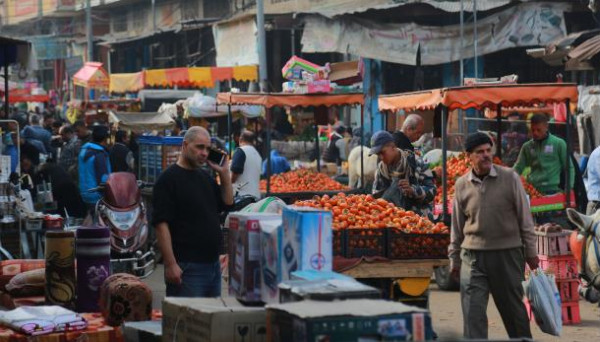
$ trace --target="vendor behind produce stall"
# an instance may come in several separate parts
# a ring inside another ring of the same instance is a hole
[[[381,197],[407,210],[411,210],[420,215],[431,217],[432,213],[432,202],[436,193],[436,188],[431,171],[418,167],[414,153],[397,148],[394,142],[394,138],[391,133],[384,131],[379,131],[374,134],[371,140],[371,148],[370,155],[377,154],[380,159],[376,173],[373,188],[373,194],[377,197]]]
[[[411,144],[416,141],[423,135],[424,127],[424,120],[420,115],[416,114],[409,114],[405,119],[402,126],[400,130],[393,133],[395,143],[398,148],[405,150],[414,151],[414,146]]]
[[[531,117],[531,131],[532,139],[523,144],[517,160],[513,168],[521,175],[526,167],[530,167],[530,172],[527,176],[527,181],[533,185],[537,190],[546,195],[554,194],[561,191],[559,186],[561,179],[561,174],[566,168],[567,161],[566,156],[566,142],[562,139],[548,132],[548,117],[544,114],[536,114]],[[573,163],[569,163],[570,188],[573,189],[575,174]]]
[[[279,155],[279,153],[276,149],[272,149],[270,154],[271,166],[270,174],[273,175],[286,172],[292,170],[288,161],[285,157]],[[266,177],[267,171],[267,164],[268,160],[266,157],[262,164],[262,175]]]

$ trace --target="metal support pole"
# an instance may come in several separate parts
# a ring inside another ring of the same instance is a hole
[[[473,25],[474,31],[474,77],[478,79],[478,40],[477,19],[477,0],[473,0],[473,15],[474,21]]]
[[[228,108],[227,125],[227,136],[229,141],[228,142],[228,151],[229,157],[231,160],[232,152],[232,140],[233,142],[232,135],[232,119],[231,104],[228,104]]]
[[[4,108],[5,114],[4,116],[7,120],[10,116],[9,115],[9,89],[8,68],[9,66],[8,59],[7,49],[8,51],[8,45],[6,45],[1,48],[3,48],[4,62],[3,69],[4,67]]]
[[[86,23],[87,45],[87,61],[90,62],[93,60],[93,31],[92,27],[91,6],[91,0],[86,0]]]
[[[571,100],[567,99],[565,105],[566,103],[566,122],[565,126],[566,132],[566,147],[567,145],[566,154],[566,166],[565,176],[566,174],[565,185],[566,207],[570,207],[571,200],[570,195],[571,190],[570,179],[570,166],[572,162],[571,159],[571,150],[572,146],[571,137],[571,131],[570,133],[571,125],[570,101]]]
[[[464,48],[464,4],[463,0],[460,0],[460,77],[459,84],[463,86],[464,80],[464,60],[463,56]]]
[[[291,54],[293,57],[296,53],[295,44],[295,29],[296,28],[292,27],[291,32]]]
[[[447,202],[448,198],[447,187],[447,129],[447,122],[448,108],[442,105],[441,110],[441,123],[442,153],[442,192],[443,220],[447,223],[449,218]]]
[[[155,32],[157,27],[156,20],[156,0],[152,0],[151,2],[151,6],[152,20],[153,33]]]
[[[361,127],[360,131],[361,137],[360,135],[361,157],[361,166],[360,164],[361,170],[361,188],[365,190],[364,177],[364,160],[363,156],[364,156],[363,150],[364,146],[364,104],[361,105],[360,126]]]
[[[257,39],[258,46],[259,68],[259,82],[260,92],[267,92],[267,81],[268,77],[267,70],[266,43],[266,37],[264,19],[264,0],[256,0],[257,11],[256,18],[257,22],[258,40]]]
[[[321,171],[320,158],[320,152],[319,137],[319,133],[318,129],[319,129],[318,125],[315,119],[315,143],[316,157],[316,161],[317,171],[319,172]]]
[[[266,189],[266,196],[268,197],[270,194],[270,187],[271,165],[271,145],[270,122],[270,108],[266,107],[268,108],[265,108],[266,112],[265,114],[266,118],[266,142],[268,149],[267,148],[267,153],[266,184],[267,184]]]
[[[496,116],[497,124],[497,136],[496,153],[497,157],[501,159],[502,157],[502,105],[498,103],[497,110],[497,118]]]

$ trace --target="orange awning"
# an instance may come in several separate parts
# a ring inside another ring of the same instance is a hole
[[[108,89],[110,82],[108,74],[102,67],[103,64],[98,62],[86,62],[82,68],[73,76],[73,83],[78,86],[95,89]]]
[[[468,87],[441,88],[432,90],[380,96],[378,102],[380,111],[417,110],[432,110],[438,105],[444,105],[451,110],[475,108],[477,109],[488,108],[496,109],[499,103],[504,107],[529,106],[540,103],[556,103],[568,100],[575,104],[578,98],[577,85],[568,83],[541,83],[537,84],[483,85]]]
[[[361,105],[365,102],[363,94],[293,94],[271,93],[217,93],[217,100],[218,104],[244,105],[258,105],[270,108],[279,106],[286,107],[336,106],[341,105]]]

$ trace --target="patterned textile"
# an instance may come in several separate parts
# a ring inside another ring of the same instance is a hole
[[[0,312],[0,324],[25,334],[33,336],[47,334],[54,332],[73,331],[82,330],[86,328],[87,324],[81,316],[72,311],[59,306],[24,306],[8,311],[4,311]]]
[[[20,273],[41,268],[45,268],[45,260],[33,259],[15,259],[11,260],[6,260],[0,261],[0,289],[4,289],[5,285],[15,276]]]
[[[46,282],[45,295],[47,303],[62,306],[70,309],[74,309],[76,296],[75,289],[76,280],[75,271],[75,234],[71,231],[46,231],[46,246],[45,250],[46,268]]]
[[[76,307],[78,312],[99,312],[98,300],[99,300],[100,287],[104,281],[109,276],[110,268],[110,230],[105,227],[83,227],[77,230],[76,234],[77,276],[77,296]]]
[[[37,336],[33,339],[29,336],[17,332],[9,328],[0,327],[0,342],[29,342],[33,341],[38,342],[79,342],[83,341],[98,342],[124,342],[124,338],[120,328],[107,326],[101,314],[99,313],[84,313],[80,315],[87,321],[87,329],[79,331],[69,331]]]
[[[108,325],[114,326],[118,326],[126,321],[142,321],[151,319],[152,307],[152,290],[135,276],[123,273],[117,273],[107,278],[102,285],[100,296],[100,303],[101,311]]]

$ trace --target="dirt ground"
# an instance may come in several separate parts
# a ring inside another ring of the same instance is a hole
[[[462,335],[462,314],[460,306],[460,296],[459,292],[452,292],[440,291],[435,284],[430,287],[430,309],[432,316],[433,326],[441,341],[459,340]],[[590,342],[600,340],[600,311],[597,305],[579,300],[581,323],[576,325],[564,325],[561,337],[552,336],[542,332],[535,322],[531,322],[532,334],[535,341],[551,342],[556,341]],[[492,299],[490,298],[488,309],[489,336],[490,340],[508,340],[508,336],[504,327],[501,319]]]
[[[460,292],[452,292],[440,291],[434,283],[430,287],[430,308],[434,330],[438,335],[440,341],[453,341],[460,340],[462,336],[462,314],[460,306]],[[580,300],[580,309],[581,323],[577,325],[568,325],[563,327],[562,337],[556,337],[543,333],[537,326],[535,322],[531,323],[533,337],[535,341],[547,342],[562,341],[585,342],[600,341],[600,311],[597,305]],[[502,341],[508,338],[499,314],[491,298],[490,298],[488,310],[489,330],[490,340]],[[150,286],[154,293],[153,304],[154,308],[160,309],[165,295],[165,288],[163,280],[163,267],[161,263],[152,275],[144,281]],[[226,283],[222,292],[226,295]]]

